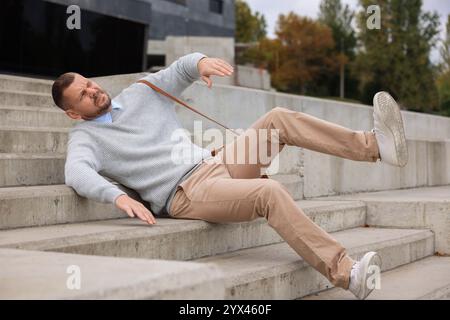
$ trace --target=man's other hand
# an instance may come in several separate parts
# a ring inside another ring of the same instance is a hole
[[[120,209],[127,213],[131,217],[137,217],[143,221],[149,224],[156,224],[156,220],[150,211],[141,203],[133,199],[127,195],[124,194],[119,196],[115,200],[115,206]]]
[[[207,85],[210,89],[212,85],[212,81],[210,76],[214,75],[221,76],[231,76],[234,70],[232,66],[222,59],[205,57],[201,59],[198,63],[198,69],[202,79]]]

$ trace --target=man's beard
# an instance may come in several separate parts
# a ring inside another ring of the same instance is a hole
[[[98,114],[100,114],[107,110],[111,104],[111,99],[109,95],[104,91],[99,91],[99,92],[96,96],[94,101],[95,105],[99,108]],[[104,101],[103,104],[99,105],[98,104],[101,99],[105,100]],[[104,97],[106,98],[103,98]]]

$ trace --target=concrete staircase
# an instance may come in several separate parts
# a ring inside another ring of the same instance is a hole
[[[346,291],[333,288],[329,282],[300,258],[262,218],[244,223],[216,224],[193,220],[158,219],[157,225],[148,226],[135,219],[129,219],[112,205],[92,201],[78,196],[73,189],[64,185],[64,168],[67,133],[74,122],[53,105],[50,94],[51,81],[0,75],[0,298],[5,299],[81,299],[85,298],[180,299],[341,299],[353,298]],[[336,174],[349,174],[352,183],[334,181],[333,188],[324,192],[313,175],[325,175],[317,163],[339,163],[343,160],[296,148],[287,148],[280,157],[284,170],[271,177],[283,183],[306,214],[345,246],[356,260],[369,250],[379,251],[383,261],[382,288],[370,296],[375,299],[450,299],[450,236],[450,183],[444,174],[437,178],[436,170],[449,170],[450,149],[444,136],[439,142],[414,137],[408,141],[412,150],[426,153],[411,153],[410,162],[401,175],[392,177],[384,185],[379,181],[375,190],[367,190],[364,171],[394,172],[380,164],[357,163],[345,160]],[[78,272],[81,277],[79,290],[70,286],[71,276]],[[118,185],[131,196],[140,199],[134,191]],[[244,95],[260,95],[258,90],[245,90]],[[416,179],[401,178],[414,172]],[[243,89],[227,88],[234,92]],[[299,162],[299,155],[306,159]]]

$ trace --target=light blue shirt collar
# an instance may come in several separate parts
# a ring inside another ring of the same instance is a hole
[[[112,123],[112,119],[111,112],[109,112],[105,114],[98,117],[94,119],[92,119],[92,121],[101,122],[105,122]],[[115,100],[111,100],[112,109],[122,109],[122,106],[114,101]]]

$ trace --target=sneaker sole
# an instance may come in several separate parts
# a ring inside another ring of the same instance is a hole
[[[390,131],[393,137],[395,147],[398,166],[403,167],[407,164],[408,160],[408,153],[406,139],[404,130],[403,121],[400,110],[396,102],[391,95],[386,92],[378,92],[374,97],[374,107],[377,113],[380,115],[380,119],[385,127]]]
[[[382,263],[381,258],[379,254],[375,252],[371,252],[369,258],[370,256],[368,263],[365,264],[364,267],[363,271],[365,276],[364,280],[361,285],[362,287],[360,293],[361,291],[361,293],[358,298],[362,300],[366,299],[368,295],[370,295],[374,289],[375,288],[369,289],[367,286],[367,280],[370,275],[368,270],[370,266],[375,265],[377,265],[380,269],[381,272],[381,267]]]

